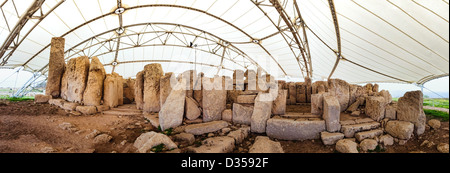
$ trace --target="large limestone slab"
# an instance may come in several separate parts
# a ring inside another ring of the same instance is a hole
[[[161,78],[164,74],[161,64],[149,64],[144,67],[144,103],[143,110],[146,112],[158,112],[161,110],[160,97],[160,80]]]
[[[226,98],[227,92],[224,88],[222,84],[222,77],[217,76],[213,79],[204,77],[202,83],[203,81],[203,88],[202,92],[203,100],[202,98],[203,106],[203,121],[206,122],[216,121],[221,119],[221,115],[224,109],[225,111],[226,107]]]
[[[381,125],[380,123],[376,122],[370,122],[366,123],[350,125],[345,125],[341,127],[341,132],[344,133],[345,137],[348,138],[353,138],[355,134],[355,133],[363,131],[371,130],[379,128]]]
[[[280,88],[278,88],[278,94],[276,98],[273,102],[272,110],[272,114],[277,115],[282,115],[286,114],[286,97],[288,93],[288,91],[287,90],[283,90]]]
[[[186,97],[186,93],[184,89],[186,82],[183,78],[179,83],[176,84],[172,90],[167,98],[165,103],[161,109],[159,113],[159,119],[160,125],[162,130],[164,130],[172,128],[179,126],[183,123],[183,119],[185,110]]]
[[[295,82],[296,90],[296,102],[299,103],[306,103],[307,101],[307,94],[306,87],[305,83],[301,82],[297,82],[296,84]]]
[[[86,84],[87,82],[90,63],[89,62],[89,58],[85,56],[82,57],[74,58],[70,60],[67,66],[67,91],[66,90],[67,99],[65,100],[72,102],[82,103],[83,98],[83,94],[86,88]]]
[[[311,97],[312,97],[311,100],[311,113],[317,115],[322,115],[323,113],[323,94],[312,94]]]
[[[377,129],[375,130],[367,131],[356,133],[355,138],[359,141],[363,141],[365,139],[374,139],[374,138],[379,136],[383,134],[383,130],[379,129]]]
[[[297,140],[304,141],[302,140],[320,139],[320,133],[326,130],[325,121],[299,121],[287,119],[271,119],[267,121],[267,127],[266,132],[268,137],[284,140]]]
[[[47,80],[46,90],[45,94],[50,95],[55,98],[58,98],[60,95],[61,80],[65,69],[64,48],[65,44],[65,38],[55,37],[51,40],[50,56],[49,61],[48,77]]]
[[[107,74],[104,83],[104,99],[103,97],[104,103],[102,103],[106,106],[108,106],[111,108],[117,107],[119,104],[119,96],[118,92],[119,88],[119,79],[118,74],[114,73],[112,74]]]
[[[350,86],[346,81],[338,79],[331,79],[328,81],[329,87],[329,91],[331,94],[336,96],[339,102],[340,106],[340,110],[341,112],[345,111],[348,108],[349,104],[350,96],[349,89],[350,91]]]
[[[397,104],[392,103],[388,105],[387,104],[385,114],[385,118],[389,118],[391,120],[396,120],[397,118]]]
[[[218,131],[228,126],[228,123],[225,121],[215,121],[211,122],[203,123],[199,124],[195,124],[186,126],[185,131],[187,133],[189,133],[195,135],[200,135]]]
[[[270,93],[268,94],[259,93],[255,100],[255,103],[253,112],[251,118],[251,131],[257,133],[262,133],[266,132],[266,125],[267,119],[268,121],[271,116],[272,112],[273,100],[274,99],[270,97],[273,97]]]
[[[166,73],[165,75],[161,77],[160,82],[160,104],[162,107],[165,103],[167,98],[172,90],[171,81],[173,73]],[[175,83],[175,78],[174,81]]]
[[[245,104],[253,104],[255,103],[255,99],[257,95],[241,95],[237,96],[237,98],[236,103]]]
[[[84,105],[89,106],[100,106],[101,104],[101,100],[103,96],[104,80],[106,76],[105,71],[103,65],[97,57],[93,57],[90,64],[89,71],[88,80],[86,88],[84,92],[83,101]]]
[[[392,136],[398,138],[402,140],[408,140],[412,137],[414,130],[414,124],[411,123],[406,121],[390,121],[386,124],[385,131],[388,133]]]
[[[249,152],[250,153],[284,153],[284,151],[282,147],[280,142],[276,142],[269,139],[269,137],[263,136],[257,136],[253,145],[250,147]]]
[[[186,97],[185,112],[185,114],[186,118],[190,120],[194,120],[200,117],[201,115],[201,110],[198,103],[194,99],[190,97]]]
[[[333,133],[325,132],[321,132],[321,138],[324,145],[333,145],[335,144],[340,140],[344,138],[344,134],[340,133]]]
[[[233,106],[233,117],[232,119],[233,123],[240,124],[251,125],[251,118],[253,113],[254,107],[255,106],[250,105],[246,105],[234,103]]]
[[[194,96],[193,98],[199,103],[200,107],[203,107],[202,99],[203,99],[202,91],[203,89],[202,82],[204,74],[203,73],[199,73],[197,76],[197,80],[194,86]]]
[[[143,99],[144,81],[144,73],[142,70],[141,72],[137,73],[136,77],[135,86],[135,101],[137,109],[143,110]]]
[[[426,117],[423,111],[423,93],[420,91],[415,91],[411,92],[408,92],[402,97],[398,100],[397,113],[397,119],[401,121],[407,121],[413,123],[415,127],[415,131],[414,129],[415,134],[420,135],[424,133],[426,124]]]
[[[323,119],[324,119],[326,124],[326,128],[328,132],[336,132],[340,130],[341,129],[340,120],[340,106],[339,102],[337,98],[333,96],[324,96],[323,107],[324,108]]]
[[[235,141],[232,137],[222,136],[220,137],[209,138],[203,141],[202,140],[202,145],[199,147],[190,147],[188,148],[188,152],[197,153],[230,153],[234,150],[235,146]]]
[[[366,109],[365,111],[366,115],[367,115],[375,121],[381,122],[380,121],[385,118],[386,103],[384,98],[382,97],[368,97],[368,98],[366,101]]]

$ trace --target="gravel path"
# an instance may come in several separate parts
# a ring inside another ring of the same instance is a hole
[[[443,108],[433,107],[429,106],[425,106],[423,107],[424,109],[435,110],[444,112],[449,113],[449,109]]]

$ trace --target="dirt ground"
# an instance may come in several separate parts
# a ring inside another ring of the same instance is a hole
[[[43,153],[47,152],[64,153],[109,153],[113,152],[122,153],[132,153],[136,151],[132,145],[139,135],[145,132],[158,130],[154,127],[141,116],[123,116],[98,114],[93,116],[75,116],[55,106],[47,104],[36,104],[32,101],[26,101],[24,102],[12,102],[0,103],[0,153]],[[433,130],[427,129],[424,135],[417,137],[411,140],[405,145],[401,146],[397,144],[387,147],[384,153],[407,153],[415,151],[420,151],[428,153],[438,153],[436,146],[442,143],[449,143],[449,122],[443,122],[440,130]],[[324,146],[320,140],[310,140],[306,141],[280,141],[285,152],[288,153],[335,153],[335,146]],[[103,144],[95,144],[93,139],[86,138],[86,136],[95,130],[113,137],[109,143]],[[257,134],[251,134],[243,143],[236,147],[233,153],[246,153],[255,140]],[[288,106],[286,111],[293,112],[310,112],[310,106],[306,105],[299,105],[297,106]],[[73,125],[74,129],[67,130],[60,127],[62,123],[69,123]],[[426,139],[434,144],[429,147],[426,145],[420,146]]]

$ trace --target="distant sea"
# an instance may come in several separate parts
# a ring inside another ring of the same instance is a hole
[[[430,98],[449,98],[449,92],[436,92],[436,94],[428,91],[424,91],[424,96],[428,96]],[[389,91],[391,94],[393,98],[398,98],[403,96],[407,91]],[[440,95],[437,95],[438,94]]]

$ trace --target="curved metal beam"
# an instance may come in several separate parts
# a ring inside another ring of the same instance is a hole
[[[336,51],[335,49],[335,54],[337,55],[337,59],[335,64],[328,78],[329,79],[332,77],[336,69],[339,64],[339,63],[342,58],[342,53],[341,42],[339,25],[336,11],[333,0],[328,0],[329,5],[332,16],[334,22],[336,35],[337,41],[338,50]]]
[[[431,75],[423,78],[417,82],[418,85],[422,85],[426,84],[426,83],[431,81],[437,79],[445,77],[448,77],[449,76],[448,72],[447,74],[437,75],[437,76],[435,75]]]

